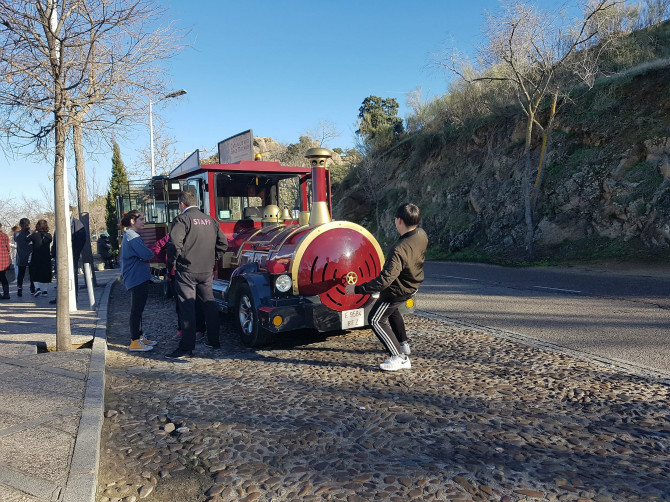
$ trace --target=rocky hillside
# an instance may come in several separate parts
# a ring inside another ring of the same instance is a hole
[[[602,81],[561,109],[548,149],[543,187],[537,206],[536,249],[539,258],[554,261],[593,259],[612,257],[670,259],[670,61],[662,60]],[[524,118],[514,106],[506,116],[490,117],[468,130],[466,135],[447,132],[421,133],[405,138],[383,157],[375,172],[379,194],[376,201],[361,184],[362,175],[354,170],[339,188],[335,217],[357,221],[374,230],[382,241],[395,238],[392,214],[400,201],[413,201],[422,208],[423,224],[431,240],[430,256],[456,259],[523,260],[525,230],[523,196],[521,189]],[[539,157],[539,138],[535,138],[534,163]]]

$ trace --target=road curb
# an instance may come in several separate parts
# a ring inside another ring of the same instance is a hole
[[[107,344],[107,321],[109,298],[111,290],[116,280],[110,280],[107,284],[99,303],[97,311],[97,318],[81,417],[76,438],[67,481],[64,490],[62,502],[95,502],[100,455],[100,444],[104,413],[105,368]]]

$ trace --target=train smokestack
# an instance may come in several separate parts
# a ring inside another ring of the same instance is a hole
[[[309,221],[309,225],[320,225],[331,221],[331,217],[329,211],[327,197],[328,189],[327,185],[326,164],[328,159],[332,158],[332,152],[324,148],[311,148],[305,153],[305,157],[309,160],[312,173],[312,206]]]

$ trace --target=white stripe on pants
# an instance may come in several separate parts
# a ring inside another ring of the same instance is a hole
[[[374,333],[386,348],[390,355],[400,355],[399,347],[399,343],[388,322],[388,316],[383,315],[391,308],[397,308],[397,303],[393,304],[388,302],[379,301],[373,308],[373,312],[370,318],[370,323]],[[383,319],[384,324],[380,323]]]

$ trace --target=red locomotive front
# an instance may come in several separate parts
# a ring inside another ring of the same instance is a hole
[[[253,231],[239,249],[236,259],[236,268],[230,280],[230,289],[239,293],[227,295],[237,317],[244,342],[253,346],[262,345],[268,341],[270,333],[288,331],[304,328],[314,328],[320,331],[334,331],[364,326],[372,303],[370,295],[345,295],[345,285],[365,282],[379,275],[384,262],[383,254],[375,238],[365,229],[354,223],[342,221],[334,221],[314,226],[310,225],[291,227],[277,225]]]

